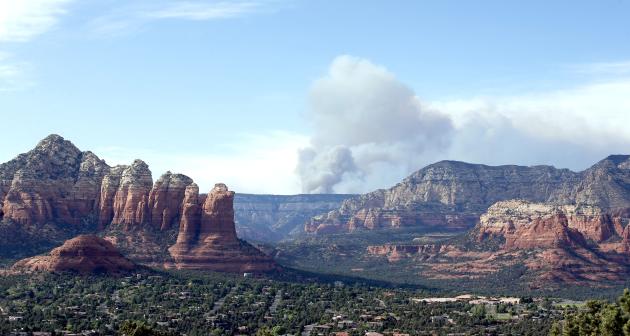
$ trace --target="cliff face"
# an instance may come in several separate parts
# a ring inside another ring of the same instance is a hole
[[[431,166],[413,175],[397,186],[387,191],[379,191],[365,198],[378,199],[376,210],[386,209],[392,213],[404,213],[411,206],[418,208],[432,206],[436,214],[450,213],[452,207],[464,214],[479,214],[476,226],[465,235],[470,245],[463,245],[457,241],[440,243],[440,249],[430,246],[389,245],[368,247],[367,255],[386,257],[389,262],[396,262],[404,258],[416,260],[415,266],[423,268],[423,276],[440,279],[459,278],[480,278],[517,265],[524,265],[529,271],[524,275],[531,287],[545,286],[551,282],[603,286],[609,281],[615,282],[624,281],[630,272],[630,156],[614,155],[601,161],[585,171],[578,173],[544,167],[521,168],[507,167],[492,167],[493,175],[486,174],[487,167],[464,165],[447,165],[457,167],[455,177],[448,179],[427,177],[438,176]],[[356,208],[347,217],[361,217],[361,204],[344,204],[339,212],[331,214],[338,217],[344,210]],[[462,174],[470,168],[476,172],[472,175]],[[371,224],[365,227],[379,227]]]
[[[237,193],[234,202],[236,229],[239,236],[247,240],[270,242],[275,242],[304,233],[304,223],[314,216],[327,213],[339,207],[342,201],[356,195],[325,194],[283,195],[258,195]]]
[[[581,178],[578,184],[574,188],[568,203],[587,204],[597,206],[606,210],[613,210],[622,211],[630,207],[630,155],[611,155],[580,174]]]
[[[147,164],[140,160],[135,160],[133,164],[124,168],[121,175],[118,188],[114,196],[113,205],[113,217],[111,221],[112,224],[119,224],[124,226],[129,229],[136,225],[140,225],[148,222],[148,196],[153,184],[151,173]]]
[[[86,274],[99,273],[118,273],[130,271],[134,269],[135,265],[127,259],[109,242],[96,236],[90,235],[82,235],[66,241],[63,245],[52,250],[49,255],[33,257],[21,260],[14,265],[13,269],[20,271],[74,272]]]
[[[167,172],[154,183],[148,165],[139,159],[131,164],[111,167],[91,152],[82,152],[71,143],[56,135],[51,135],[43,140],[32,150],[0,166],[0,220],[10,223],[11,230],[18,230],[32,237],[55,237],[45,245],[54,245],[81,232],[101,232],[105,238],[140,263],[158,266],[174,261],[167,248],[178,240],[175,249],[177,258],[176,267],[237,271],[264,271],[275,267],[274,262],[252,246],[238,240],[234,224],[233,193],[224,185],[217,185],[209,195],[199,195],[199,189],[188,176]],[[12,257],[13,251],[5,251],[2,247],[0,256]],[[40,265],[40,261],[34,260],[28,263]],[[4,224],[2,234],[10,227]],[[67,224],[77,228],[66,229]],[[10,237],[2,237],[4,242]]]
[[[0,166],[0,198],[1,218],[12,220],[26,226],[55,220],[77,225],[81,223],[82,219],[93,213],[97,206],[98,196],[102,179],[110,168],[92,152],[82,152],[69,142],[58,136],[53,135],[44,139],[32,150]]]
[[[313,233],[338,232],[350,232],[356,230],[408,226],[466,229],[474,226],[480,215],[496,202],[515,199],[554,204],[582,204],[596,206],[608,211],[613,210],[622,211],[630,207],[630,156],[617,155],[606,158],[587,170],[579,173],[547,166],[524,167],[520,166],[490,166],[451,161],[444,161],[428,166],[413,174],[392,188],[385,190],[379,190],[344,201],[339,208],[321,216],[314,217],[305,226],[305,231]]]
[[[568,283],[603,285],[602,281],[620,281],[625,279],[630,272],[630,225],[630,217],[624,212],[610,211],[591,205],[556,205],[548,203],[536,203],[520,200],[495,202],[480,218],[478,225],[467,234],[469,240],[475,243],[473,250],[455,242],[447,241],[438,244],[422,245],[393,245],[371,246],[366,250],[368,255],[386,257],[389,262],[396,262],[404,258],[411,258],[424,267],[426,276],[438,278],[461,277],[475,278],[488,275],[520,263],[526,266],[535,281],[529,284],[534,287],[544,285],[540,280]],[[496,246],[493,248],[478,248],[484,246]],[[488,245],[492,241],[501,243]]]
[[[570,246],[585,239],[589,239],[596,243],[601,243],[612,238],[620,238],[627,223],[627,219],[619,215],[605,213],[603,209],[594,206],[558,205],[535,203],[519,200],[512,200],[499,202],[491,206],[486,213],[482,215],[476,232],[480,241],[494,235],[503,236],[506,240],[505,248],[529,248],[563,246]]]
[[[78,225],[87,221],[96,222],[100,231],[111,224],[121,226],[128,230],[145,225],[151,225],[161,230],[167,230],[179,224],[182,202],[186,186],[192,183],[191,179],[184,175],[167,172],[153,184],[152,175],[146,163],[141,160],[136,160],[130,165],[110,167],[93,153],[80,151],[70,142],[57,135],[51,135],[43,140],[32,150],[0,166],[0,219],[8,219],[26,226],[33,226],[50,222],[60,222]]]
[[[225,184],[217,184],[206,197],[198,197],[198,188],[195,184],[186,188],[186,197],[177,242],[168,249],[174,260],[174,267],[181,269],[198,269],[233,272],[265,272],[277,268],[272,259],[245,242],[238,239],[236,235],[233,206],[234,192],[229,190]]]
[[[609,206],[609,210],[591,205],[561,205],[539,204],[522,201],[508,201],[495,203],[481,218],[476,230],[479,241],[495,236],[501,236],[506,240],[500,251],[536,251],[523,261],[530,270],[541,273],[544,279],[565,282],[594,282],[611,280],[616,281],[622,280],[630,271],[629,267],[630,255],[627,250],[628,242],[628,224],[630,220],[626,213],[612,210],[613,202],[598,197],[596,203]],[[584,193],[586,189],[578,189],[579,193]],[[592,195],[591,189],[585,192]]]
[[[175,226],[179,225],[186,188],[193,183],[192,179],[182,174],[174,174],[167,172],[158,179],[149,194],[148,201],[148,211],[150,211],[150,221],[153,226],[163,231],[168,230]]]

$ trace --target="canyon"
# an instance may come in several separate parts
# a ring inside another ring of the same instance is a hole
[[[264,195],[237,193],[234,199],[234,205],[237,234],[244,239],[254,241],[273,243],[286,239],[298,237],[304,233],[304,225],[310,218],[333,210],[339,207],[343,201],[357,195],[345,194],[311,194],[289,195]]]
[[[478,279],[514,268],[525,267],[527,282],[534,287],[534,279],[561,283],[592,284],[623,281],[630,271],[630,156],[612,155],[580,173],[548,166],[490,166],[451,161],[438,162],[414,173],[393,187],[361,195],[257,195],[236,193],[220,182],[207,193],[201,193],[197,184],[186,175],[166,172],[154,181],[148,165],[142,160],[111,167],[92,152],[83,152],[58,135],[51,135],[39,142],[35,148],[0,166],[0,257],[18,259],[46,252],[82,234],[96,234],[135,264],[161,268],[239,272],[269,272],[282,269],[273,259],[259,249],[288,261],[300,257],[292,252],[309,256],[300,265],[330,262],[335,254],[347,259],[356,254],[359,262],[382,261],[390,266],[411,265],[420,277],[432,279]],[[58,254],[51,254],[19,263],[27,268],[46,269],[43,265]],[[299,245],[303,238],[310,244],[282,250],[283,241]],[[321,259],[307,246],[313,246],[327,256]],[[86,239],[97,246],[104,245],[101,241]],[[266,245],[249,244],[243,237]],[[437,238],[425,239],[432,231]]]

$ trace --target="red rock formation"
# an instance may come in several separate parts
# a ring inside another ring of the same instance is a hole
[[[201,220],[201,208],[199,200],[199,189],[197,184],[193,183],[186,187],[184,199],[182,205],[182,217],[180,223],[180,227],[177,239],[176,245],[170,248],[172,254],[173,253],[180,254],[186,252],[192,247],[193,243],[199,241],[199,231]]]
[[[349,199],[343,202],[340,208],[325,215],[314,218],[304,226],[307,232],[319,233],[318,228],[322,223],[325,227],[338,226],[340,232],[350,229],[348,221],[354,220],[353,227],[360,228],[364,218],[370,218],[363,227],[367,229],[387,228],[393,226],[416,226],[420,227],[437,226],[443,229],[468,229],[474,226],[478,217],[482,213],[492,204],[498,201],[516,198],[524,198],[531,201],[544,202],[558,194],[563,197],[579,178],[581,174],[546,166],[525,167],[517,166],[495,166],[477,165],[454,161],[441,161],[419,170],[389,189],[380,189],[373,192]],[[379,211],[388,216],[368,216],[369,212],[376,213]],[[454,216],[460,217],[458,221],[446,220]]]
[[[153,184],[150,170],[148,169],[148,165],[141,160],[135,160],[132,165],[125,168],[122,172],[118,188],[114,197],[113,206],[113,213],[112,224],[122,224],[125,228],[129,229],[144,222],[147,217],[148,208],[147,203],[148,196]]]
[[[389,262],[397,262],[406,258],[415,258],[419,260],[428,260],[453,248],[448,245],[429,244],[417,245],[384,244],[384,245],[367,246],[367,253],[370,255],[387,257]]]
[[[107,172],[109,171],[109,167],[106,163],[91,152],[87,151],[82,153],[81,160],[77,177],[69,193],[69,197],[64,200],[56,202],[55,209],[63,209],[63,211],[58,211],[56,215],[60,218],[62,222],[78,224],[86,217],[95,214],[98,210],[98,204],[102,180]],[[62,206],[65,202],[66,206]]]
[[[603,281],[621,281],[629,271],[630,231],[627,226],[623,229],[624,224],[628,222],[625,214],[621,212],[607,213],[595,206],[579,205],[566,205],[562,206],[516,200],[499,202],[491,206],[486,213],[481,216],[480,222],[472,233],[480,243],[491,237],[500,237],[505,240],[498,250],[490,251],[491,256],[473,260],[468,263],[479,269],[497,270],[501,268],[500,264],[510,260],[523,262],[531,272],[544,282],[529,284],[534,287],[550,282],[599,284]],[[448,263],[441,265],[430,265],[435,269],[448,269]],[[616,232],[622,232],[620,238]]]
[[[198,190],[197,185],[193,184],[187,187],[179,233],[176,244],[170,247],[169,251],[175,262],[175,267],[181,269],[197,269],[233,272],[265,272],[277,268],[273,260],[252,246],[238,239],[235,230],[233,206],[234,192],[228,190],[224,184],[217,184],[205,199],[197,196]],[[203,200],[203,207],[199,202]]]
[[[530,283],[530,287],[535,288],[546,288],[550,283],[573,284],[589,284],[595,286],[606,286],[607,282],[617,282],[625,280],[629,270],[627,266],[628,262],[627,258],[615,258],[603,257],[599,254],[586,248],[577,247],[572,249],[560,248],[546,249],[526,259],[525,263],[531,273],[537,274],[537,281]]]
[[[520,249],[554,248],[558,247],[567,248],[585,247],[587,245],[585,239],[578,230],[569,228],[567,218],[562,213],[545,218],[536,218],[528,225],[522,225],[515,229],[513,233],[507,233],[505,236],[506,241],[504,247],[505,250]]]
[[[186,188],[194,182],[188,177],[181,174],[173,174],[169,171],[160,177],[155,183],[149,194],[148,202],[148,206],[151,214],[150,221],[153,227],[157,228],[163,231],[171,228],[174,223],[179,223],[181,215],[183,202],[185,195]]]
[[[82,152],[71,143],[56,135],[52,135],[39,142],[34,149],[0,166],[0,203],[2,207],[3,218],[7,218],[26,226],[31,226],[52,221],[59,221],[72,224],[80,224],[84,218],[89,216],[96,211],[101,180],[109,167],[91,152]]]
[[[630,255],[630,225],[627,225],[623,230],[621,237],[621,241],[615,248],[616,251],[623,254]]]
[[[199,233],[199,239],[206,243],[211,243],[220,242],[223,244],[230,244],[238,242],[235,229],[233,203],[234,196],[234,192],[229,190],[225,184],[218,183],[207,196],[203,205],[201,215],[201,223]]]
[[[114,199],[118,190],[123,171],[128,167],[126,166],[116,166],[111,168],[109,172],[104,177],[102,181],[100,192],[99,217],[99,230],[101,230],[111,223],[114,216]]]
[[[69,235],[61,228],[57,231],[55,222],[81,225],[82,230],[93,229],[83,224],[98,224],[98,230],[103,230],[106,237],[135,259],[147,264],[160,265],[171,260],[164,254],[172,238],[170,229],[174,226],[181,227],[177,242],[173,248],[178,261],[177,267],[237,271],[265,271],[276,267],[272,260],[250,245],[238,239],[235,231],[233,203],[234,194],[224,185],[218,183],[209,195],[199,195],[197,186],[186,176],[167,172],[153,185],[151,173],[144,161],[137,160],[128,166],[118,166],[111,168],[91,152],[82,152],[69,142],[58,136],[52,135],[41,141],[35,149],[0,166],[0,219],[13,221],[30,234],[37,234],[40,227],[52,228],[55,243]],[[37,268],[45,259],[28,261]]]
[[[115,247],[109,242],[103,239],[93,235],[84,235],[73,238],[67,241],[61,246],[52,250],[48,256],[38,256],[25,259],[17,262],[12,269],[23,271],[71,272],[75,272],[87,274],[94,273],[118,273],[133,270],[135,267],[133,263],[121,255]]]
[[[550,247],[553,241],[571,239],[576,237],[575,232],[598,243],[605,241],[621,233],[623,218],[617,215],[606,213],[598,207],[582,205],[566,205],[560,206],[541,203],[534,203],[518,200],[498,202],[490,207],[486,213],[482,215],[477,229],[478,239],[482,240],[489,236],[502,236],[510,240],[510,244],[518,241],[522,242],[531,236],[531,243],[524,243],[523,248],[528,244],[543,247]]]
[[[4,199],[3,212],[5,217],[10,219],[23,225],[31,225],[37,223],[43,223],[53,218],[53,212],[52,205],[49,199],[52,195],[50,195],[50,188],[44,187],[40,187],[40,183],[35,176],[23,170],[18,170],[14,175],[11,186]]]
[[[556,204],[576,204],[594,206],[609,212],[628,208],[630,201],[630,155],[614,155],[606,158],[583,172],[577,172],[546,166],[525,167],[512,165],[496,166],[477,165],[454,161],[443,161],[428,166],[414,173],[390,189],[382,189],[345,200],[338,209],[312,219],[304,225],[307,232],[318,233],[320,227],[325,228],[327,232],[342,232],[358,228],[372,229],[385,228],[398,225],[392,218],[400,217],[399,224],[426,227],[427,220],[418,220],[422,217],[434,217],[442,228],[469,228],[476,224],[476,219],[494,203],[512,199],[524,199],[532,202]],[[464,221],[462,226],[451,227],[455,222],[444,221],[445,215],[457,215],[465,219],[473,217],[472,221]],[[599,233],[593,232],[597,239],[603,239],[609,232],[603,231]],[[380,213],[391,213],[388,217],[370,215]]]

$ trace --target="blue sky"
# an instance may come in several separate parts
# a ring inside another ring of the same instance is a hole
[[[0,115],[2,122],[0,161],[7,161],[50,133],[58,133],[85,150],[92,150],[112,164],[124,164],[141,157],[152,167],[154,178],[168,169],[188,174],[207,189],[214,181],[224,181],[237,191],[277,193],[318,192],[362,192],[389,186],[416,169],[440,159],[457,159],[492,164],[552,164],[579,170],[610,153],[630,153],[630,131],[625,127],[630,121],[630,1],[332,1],[262,0],[234,1],[0,0]]]

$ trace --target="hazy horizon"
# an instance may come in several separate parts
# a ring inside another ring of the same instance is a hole
[[[491,1],[464,3],[453,1],[418,2],[304,1],[293,0],[205,1],[138,1],[100,0],[87,3],[74,0],[18,1],[0,0],[0,114],[4,127],[1,134],[0,163],[34,147],[39,140],[52,133],[59,134],[84,151],[89,149],[112,165],[129,164],[138,157],[148,163],[155,179],[168,170],[191,176],[204,191],[220,180],[238,192],[285,194],[308,192],[359,193],[389,187],[427,164],[446,159],[486,164],[550,165],[580,171],[611,154],[630,154],[630,59],[628,1],[606,1],[591,3],[533,1],[522,4]]]

